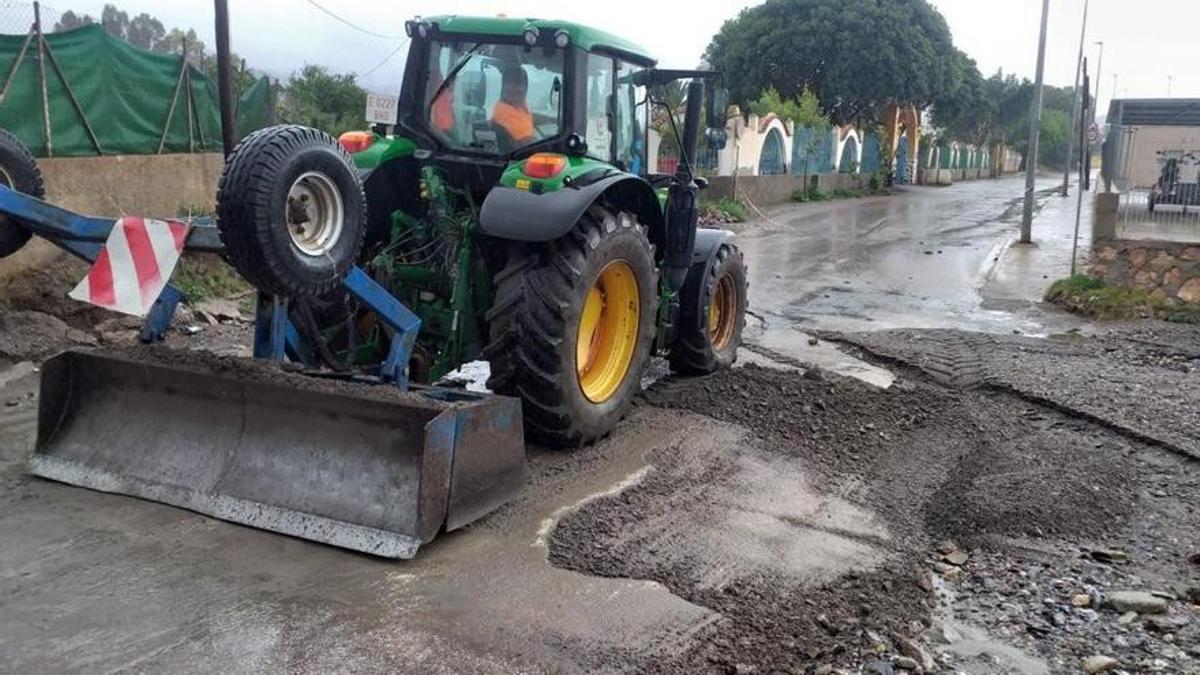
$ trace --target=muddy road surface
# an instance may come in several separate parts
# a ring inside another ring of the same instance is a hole
[[[570,452],[528,447],[527,484],[511,503],[462,531],[441,536],[410,562],[387,561],[211,519],[173,507],[56,484],[24,473],[36,432],[38,362],[63,346],[127,345],[136,327],[108,316],[99,325],[25,304],[0,319],[0,662],[13,671],[209,671],[820,673],[964,672],[969,673],[1200,672],[1200,428],[1197,424],[1200,330],[1154,323],[1094,327],[1040,304],[1041,276],[1064,276],[1064,203],[1041,197],[1037,249],[1013,250],[1012,202],[1020,181],[982,181],[944,189],[911,189],[893,197],[778,208],[740,234],[751,271],[753,323],[737,369],[706,378],[676,380],[659,365],[628,419],[607,440]],[[231,355],[246,354],[249,325],[189,316],[167,342]]]

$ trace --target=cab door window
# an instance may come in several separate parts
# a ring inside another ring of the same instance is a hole
[[[647,151],[646,134],[648,119],[648,104],[645,86],[637,86],[633,80],[644,68],[626,63],[619,63],[616,80],[615,159],[617,164],[625,170],[636,175],[641,175],[647,173]]]
[[[590,53],[587,60],[587,100],[585,120],[585,138],[589,156],[609,162],[613,161],[613,125],[612,106],[614,86],[614,62],[612,58]]]

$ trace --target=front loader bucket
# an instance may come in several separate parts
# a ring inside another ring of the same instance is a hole
[[[64,483],[161,502],[238,523],[390,558],[410,558],[443,529],[459,528],[503,503],[522,485],[524,449],[519,401],[510,398],[436,389],[402,393],[392,387],[310,377],[243,360],[228,363],[253,365],[245,368],[164,365],[164,360],[68,351],[43,364],[37,445],[30,462],[31,473]]]

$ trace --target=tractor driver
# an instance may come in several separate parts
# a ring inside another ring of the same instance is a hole
[[[533,140],[535,131],[533,118],[526,101],[528,86],[528,74],[518,65],[512,65],[505,68],[502,73],[502,89],[500,98],[493,107],[492,116],[493,124],[503,129],[512,140],[514,146],[523,145]]]

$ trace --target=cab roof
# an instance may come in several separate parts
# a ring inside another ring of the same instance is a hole
[[[438,32],[450,34],[479,35],[491,35],[520,38],[528,28],[562,30],[569,34],[572,43],[586,51],[600,50],[614,52],[642,65],[653,66],[657,60],[640,45],[607,32],[572,22],[527,18],[493,17],[477,17],[446,15],[422,19],[437,26]]]

